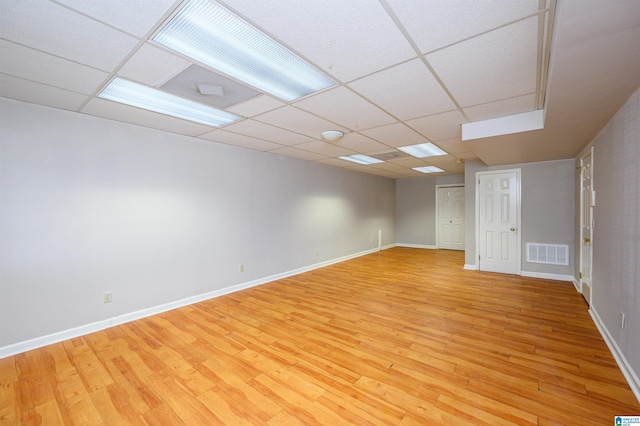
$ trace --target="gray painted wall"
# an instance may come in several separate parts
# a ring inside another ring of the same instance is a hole
[[[378,248],[378,230],[382,230],[383,245],[395,244],[395,181],[388,179],[203,141],[192,138],[0,98],[0,347],[281,273]],[[103,291],[113,291],[113,302],[105,305],[102,301]]]
[[[640,88],[631,97],[594,140],[594,188],[597,194],[594,212],[592,308],[626,359],[636,376],[636,386],[640,385],[637,378],[640,370],[640,166]],[[626,323],[624,329],[619,326],[619,313],[624,311]],[[579,233],[579,220],[575,231]]]
[[[396,180],[396,223],[397,243],[402,244],[426,246],[436,246],[436,186],[449,184],[464,183],[464,175],[445,175],[420,178],[402,179]]]
[[[465,165],[465,264],[476,265],[476,235],[475,210],[476,172],[521,168],[521,237],[522,271],[547,274],[574,276],[574,232],[575,164],[574,159],[492,167],[487,166],[479,160],[468,160]],[[551,244],[565,244],[569,246],[570,265],[566,266],[550,265],[526,262],[526,246],[528,242]]]

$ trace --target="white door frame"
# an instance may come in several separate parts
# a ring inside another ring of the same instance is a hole
[[[438,195],[438,189],[442,188],[459,187],[465,188],[465,183],[459,183],[457,184],[444,184],[435,186],[436,196],[436,216],[435,220],[436,236],[436,248],[440,249],[439,223],[439,218],[440,208],[439,203],[440,201]]]
[[[589,238],[591,247],[590,273],[589,292],[587,303],[592,306],[593,302],[592,298],[593,294],[593,222],[594,224],[593,215],[594,195],[595,193],[593,184],[594,182],[594,170],[593,166],[594,162],[594,147],[592,146],[580,156],[580,215],[579,226],[580,230],[579,245],[579,270],[581,275],[584,267],[585,260],[583,257],[583,250],[584,238]],[[590,177],[591,183],[592,199],[591,204],[592,204],[590,217],[591,221],[591,230],[590,235],[584,235],[583,216],[584,218],[584,190],[583,185],[584,183],[582,171],[584,167],[586,157],[590,157]],[[580,293],[582,294],[584,290],[582,276],[578,280],[580,287]]]
[[[475,245],[476,253],[475,251],[476,270],[480,270],[480,262],[478,258],[480,251],[480,226],[479,195],[480,195],[479,180],[481,175],[497,174],[513,172],[516,174],[516,220],[517,224],[516,241],[516,274],[520,276],[522,271],[521,268],[521,236],[522,232],[521,221],[521,169],[505,169],[477,172],[475,178]]]

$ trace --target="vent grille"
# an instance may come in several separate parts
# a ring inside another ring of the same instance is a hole
[[[527,243],[527,262],[569,266],[569,246],[567,245],[544,244],[536,243]]]

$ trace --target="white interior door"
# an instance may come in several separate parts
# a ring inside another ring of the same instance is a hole
[[[520,274],[520,234],[519,230],[520,218],[520,177],[520,170],[511,170],[496,172],[483,172],[477,173],[478,189],[477,193],[478,265],[478,270],[514,274]]]
[[[441,187],[437,189],[438,219],[438,248],[443,249],[464,250],[464,186],[460,187]]]
[[[593,227],[593,208],[595,204],[595,192],[593,189],[593,148],[581,157],[581,209],[580,213],[581,221],[581,233],[580,268],[580,278],[582,294],[589,305],[591,304],[592,284],[592,249]]]

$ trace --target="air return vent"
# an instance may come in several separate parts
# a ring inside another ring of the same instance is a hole
[[[569,249],[568,245],[541,244],[539,243],[527,243],[527,262],[560,265],[568,266],[569,262],[568,253],[569,253]]]

